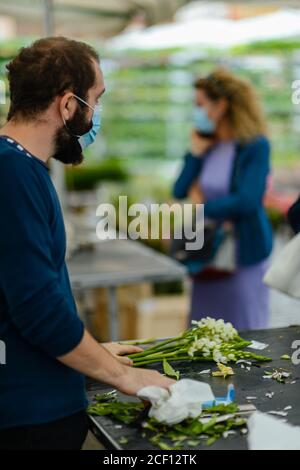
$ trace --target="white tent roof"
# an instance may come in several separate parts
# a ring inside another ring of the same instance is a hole
[[[125,28],[132,23],[133,18],[139,13],[144,15],[146,24],[151,25],[163,22],[171,21],[176,11],[190,0],[15,0],[11,1],[7,0],[0,0],[0,15],[14,18],[18,34],[22,36],[38,36],[44,34],[42,27],[45,8],[45,4],[49,7],[53,6],[54,26],[54,33],[68,36],[89,38],[93,37],[98,38],[108,38],[120,33]]]
[[[201,46],[205,48],[227,48],[239,45],[250,43],[255,41],[300,36],[300,10],[281,10],[277,12],[256,17],[239,20],[221,19],[208,19],[206,18],[180,23],[169,24],[161,26],[155,26],[140,32],[134,32],[122,34],[106,42],[108,46],[116,50],[133,49],[149,50],[173,48],[178,47]]]

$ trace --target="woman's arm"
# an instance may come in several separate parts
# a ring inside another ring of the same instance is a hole
[[[194,183],[193,182],[188,192],[188,196],[194,204],[203,204],[204,202],[204,196],[202,192],[201,188],[198,181],[196,179]]]
[[[187,197],[191,186],[201,171],[203,164],[203,159],[207,152],[213,144],[213,140],[211,139],[201,137],[195,132],[197,131],[192,131],[191,136],[191,151],[185,155],[183,167],[175,184],[173,188],[173,196],[177,199],[183,199]]]
[[[203,161],[201,159],[194,156],[190,153],[186,153],[184,160],[184,164],[180,173],[174,185],[173,190],[173,196],[177,199],[183,199],[188,196],[188,192],[192,184],[199,173],[200,173]]]

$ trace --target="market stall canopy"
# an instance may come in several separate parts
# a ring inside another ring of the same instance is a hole
[[[188,3],[188,0],[78,0],[53,0],[55,34],[62,34],[70,36],[83,37],[109,37],[118,34],[125,28],[130,25],[132,21],[143,22],[148,25],[171,21],[177,9]],[[43,35],[43,30],[44,0],[14,0],[14,2],[9,2],[6,0],[0,0],[0,14],[9,18],[14,18],[16,22],[18,35],[23,36],[29,35],[34,36]]]
[[[224,49],[249,43],[259,41],[264,41],[274,39],[285,39],[293,37],[300,37],[300,10],[287,9],[285,10],[280,10],[274,13],[238,20],[234,20],[223,18],[203,18],[159,26],[154,26],[142,31],[124,33],[106,42],[108,46],[115,50],[126,50],[130,49],[143,50],[149,50],[168,49],[184,47],[202,46],[205,48],[213,48]]]
[[[199,6],[217,3],[227,5],[244,5],[248,7],[277,6],[287,7],[292,6],[299,7],[299,0],[266,0],[262,2],[257,0],[227,0],[223,2],[209,2],[205,0],[98,0],[17,0],[12,2],[0,0],[0,15],[15,21],[15,35],[22,36],[37,36],[44,35],[43,19],[45,14],[45,4],[53,4],[55,33],[78,37],[89,37],[106,38],[114,36],[132,26],[149,26],[161,23],[167,23],[173,20],[175,13],[181,8],[188,4],[195,4]]]

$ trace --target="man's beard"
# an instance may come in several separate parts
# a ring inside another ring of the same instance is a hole
[[[79,105],[79,107],[72,119],[66,122],[66,125],[57,130],[55,138],[55,150],[53,156],[51,157],[65,164],[78,165],[82,163],[84,158],[81,147],[77,135],[81,136],[90,130],[92,126],[92,121],[87,122],[85,113]]]

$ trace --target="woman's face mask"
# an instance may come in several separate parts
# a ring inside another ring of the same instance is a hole
[[[216,129],[216,123],[209,118],[208,115],[206,108],[202,106],[196,106],[193,113],[193,121],[195,129],[201,134],[209,135],[214,133]]]

